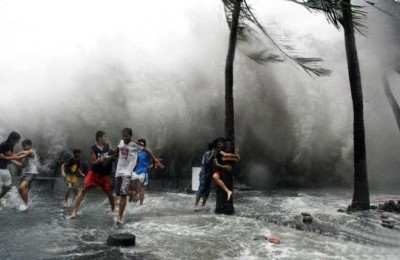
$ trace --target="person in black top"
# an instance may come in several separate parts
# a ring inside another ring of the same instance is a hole
[[[216,170],[213,176],[213,178],[216,184],[216,206],[215,213],[220,214],[233,214],[234,212],[232,193],[233,189],[233,177],[232,170],[235,162],[238,162],[240,159],[238,152],[233,149],[233,145],[228,141],[222,138],[217,142],[216,157],[214,163]]]
[[[62,164],[61,167],[61,173],[63,178],[64,176],[65,182],[67,187],[64,199],[64,206],[67,207],[68,205],[68,199],[72,190],[73,195],[72,200],[73,201],[76,196],[78,189],[79,183],[78,178],[78,174],[83,177],[85,177],[81,170],[81,163],[82,151],[79,149],[74,149],[73,152],[73,157],[68,160],[67,162]]]
[[[20,139],[20,135],[16,132],[11,132],[6,141],[0,144],[0,187],[1,191],[0,196],[0,201],[10,190],[12,184],[10,170],[9,172],[8,166],[12,159],[13,160],[21,159],[18,157],[13,158],[13,152],[14,146],[18,143]],[[0,202],[0,207],[2,207],[1,200]]]
[[[107,137],[105,131],[96,131],[96,143],[91,147],[91,151],[90,155],[92,166],[91,164],[91,169],[87,175],[84,182],[84,188],[80,190],[79,194],[76,198],[70,217],[75,218],[77,214],[78,209],[87,191],[98,186],[100,186],[107,195],[110,203],[112,212],[116,211],[115,210],[115,206],[114,197],[112,191],[112,184],[110,178],[111,173],[112,169],[112,164],[114,160],[113,152],[110,148],[110,146],[107,142]]]

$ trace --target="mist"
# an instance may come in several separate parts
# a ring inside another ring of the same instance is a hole
[[[224,134],[224,69],[229,33],[221,1],[180,0],[116,1],[53,1],[2,0],[0,4],[0,91],[2,99],[0,103],[0,138],[5,139],[10,131],[16,130],[25,138],[32,139],[46,165],[53,155],[78,147],[88,154],[96,131],[101,129],[107,132],[112,146],[117,145],[122,127],[132,127],[135,138],[146,138],[150,148],[166,158],[172,176],[189,176],[192,163],[198,161],[208,142]],[[302,7],[286,1],[275,0],[267,2],[251,1],[261,21],[273,32],[289,39],[301,54],[324,58],[323,66],[333,71],[332,76],[324,78],[311,77],[299,68],[289,62],[261,66],[248,59],[240,50],[253,47],[240,43],[235,62],[235,107],[237,144],[242,151],[241,178],[247,183],[258,188],[281,186],[307,187],[332,185],[351,186],[353,174],[352,107],[342,31],[336,30],[322,15],[310,13]],[[400,133],[380,82],[382,69],[398,60],[398,21],[367,5],[369,36],[357,36],[357,40],[364,90],[367,150],[370,185],[375,188],[396,187],[400,182],[397,172],[400,167]],[[395,96],[400,98],[399,75],[391,73],[390,82]]]

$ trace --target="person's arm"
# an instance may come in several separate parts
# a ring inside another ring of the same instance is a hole
[[[206,159],[206,164],[208,164],[213,160],[215,151],[213,149],[210,153],[209,157],[207,158]]]
[[[66,178],[64,177],[66,177],[65,168],[65,164],[64,162],[61,166],[61,171],[62,177]]]
[[[154,155],[151,150],[146,147],[143,147],[143,149],[146,153],[147,152],[154,162],[155,166],[159,167],[160,169],[164,169],[165,167]]]
[[[222,165],[217,162],[217,159],[214,160],[214,164],[217,168],[224,169],[230,171],[232,170],[232,166],[228,165]]]
[[[220,152],[223,157],[231,158],[235,158],[238,159],[238,155],[237,154],[227,153],[222,151]]]
[[[96,154],[92,151],[94,150],[91,150],[90,155],[92,165],[94,165],[102,163],[103,159],[104,158],[98,157],[100,158],[96,158]]]
[[[147,173],[150,173],[153,169],[155,165],[155,160],[154,162],[153,158],[151,163],[147,168]]]
[[[239,162],[239,159],[235,158],[223,157],[222,160],[225,161]]]
[[[32,150],[28,150],[30,151],[22,151],[14,154],[14,156],[20,156],[27,155],[31,156],[33,154]]]
[[[81,170],[82,169],[78,169],[79,174],[83,177],[86,177]]]
[[[0,158],[11,161],[14,160],[19,160],[24,158],[30,155],[28,154],[30,153],[26,152],[26,151],[15,154],[12,154],[11,151],[7,151],[9,152],[5,152],[4,154],[0,154]]]
[[[15,160],[11,160],[11,163],[17,166],[18,167],[24,168],[22,167],[24,167],[23,163],[20,162]]]
[[[240,160],[240,149],[239,148],[235,148],[235,155],[236,155],[238,160]]]
[[[119,155],[119,147],[117,147],[114,149],[110,148],[109,152],[108,153],[112,155],[108,156],[113,159],[117,158]]]

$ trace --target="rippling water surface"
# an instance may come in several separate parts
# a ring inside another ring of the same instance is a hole
[[[197,213],[193,212],[194,195],[170,192],[149,192],[142,208],[133,203],[129,203],[124,226],[116,227],[105,195],[99,192],[89,193],[82,205],[77,220],[68,219],[68,210],[62,207],[62,191],[41,190],[36,187],[31,193],[32,199],[31,208],[25,212],[18,211],[20,200],[15,189],[5,198],[7,206],[0,211],[0,259],[233,259],[367,259],[399,259],[400,251],[400,217],[395,214],[387,214],[397,222],[393,230],[381,226],[380,214],[376,211],[352,214],[338,213],[337,209],[346,207],[351,197],[351,192],[343,190],[315,191],[279,191],[273,192],[245,191],[236,193],[235,202],[237,212],[235,216],[225,216],[215,215],[213,211]],[[105,245],[108,234],[120,231],[131,232],[137,235],[137,246],[129,248],[113,248]],[[283,241],[279,246],[262,241],[252,239],[257,235],[269,235],[278,236]],[[314,216],[314,223],[306,226],[302,223],[301,212],[307,212]],[[372,199],[400,197],[400,194],[374,194]],[[209,205],[213,209],[215,199],[211,196]]]

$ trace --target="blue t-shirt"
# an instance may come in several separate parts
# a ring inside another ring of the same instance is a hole
[[[138,175],[143,173],[147,173],[148,169],[148,167],[152,164],[152,160],[147,152],[142,150],[138,154],[138,163],[135,171]]]

